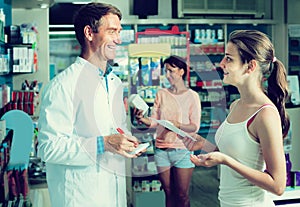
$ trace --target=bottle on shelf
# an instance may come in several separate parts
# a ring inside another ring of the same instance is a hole
[[[195,29],[195,36],[194,43],[201,43],[201,40],[200,29]]]

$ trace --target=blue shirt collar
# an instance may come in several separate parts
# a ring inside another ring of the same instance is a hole
[[[99,76],[101,76],[105,77],[109,75],[112,71],[113,69],[111,65],[109,64],[108,63],[106,69],[105,74],[103,71],[103,69],[102,71],[99,67],[98,69],[99,73]]]

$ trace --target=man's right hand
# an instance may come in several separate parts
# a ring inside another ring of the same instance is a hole
[[[134,150],[139,144],[138,139],[135,137],[130,135],[122,134],[111,134],[113,135],[105,136],[104,135],[104,140],[105,150],[122,155],[123,156],[129,158],[134,158],[138,156],[139,154],[131,154],[127,153],[130,152]]]

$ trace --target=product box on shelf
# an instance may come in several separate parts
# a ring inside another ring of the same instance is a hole
[[[21,90],[19,91],[12,91],[11,101],[6,104],[1,110],[1,114],[3,114],[7,112],[8,111],[16,109],[21,110],[25,112],[30,115],[34,115],[35,112],[38,105],[38,94],[36,91],[30,90]]]
[[[164,58],[170,55],[171,51],[171,46],[165,42],[160,44],[131,44],[128,46],[129,60],[129,74],[130,94],[137,94],[147,103],[153,103],[156,93],[162,86],[161,80],[162,72],[161,65]]]

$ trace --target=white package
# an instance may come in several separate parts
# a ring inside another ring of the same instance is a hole
[[[145,115],[149,108],[149,107],[145,101],[137,94],[133,94],[129,96],[128,101],[128,102],[130,106],[134,106],[136,108],[140,110],[143,110],[143,115]]]

